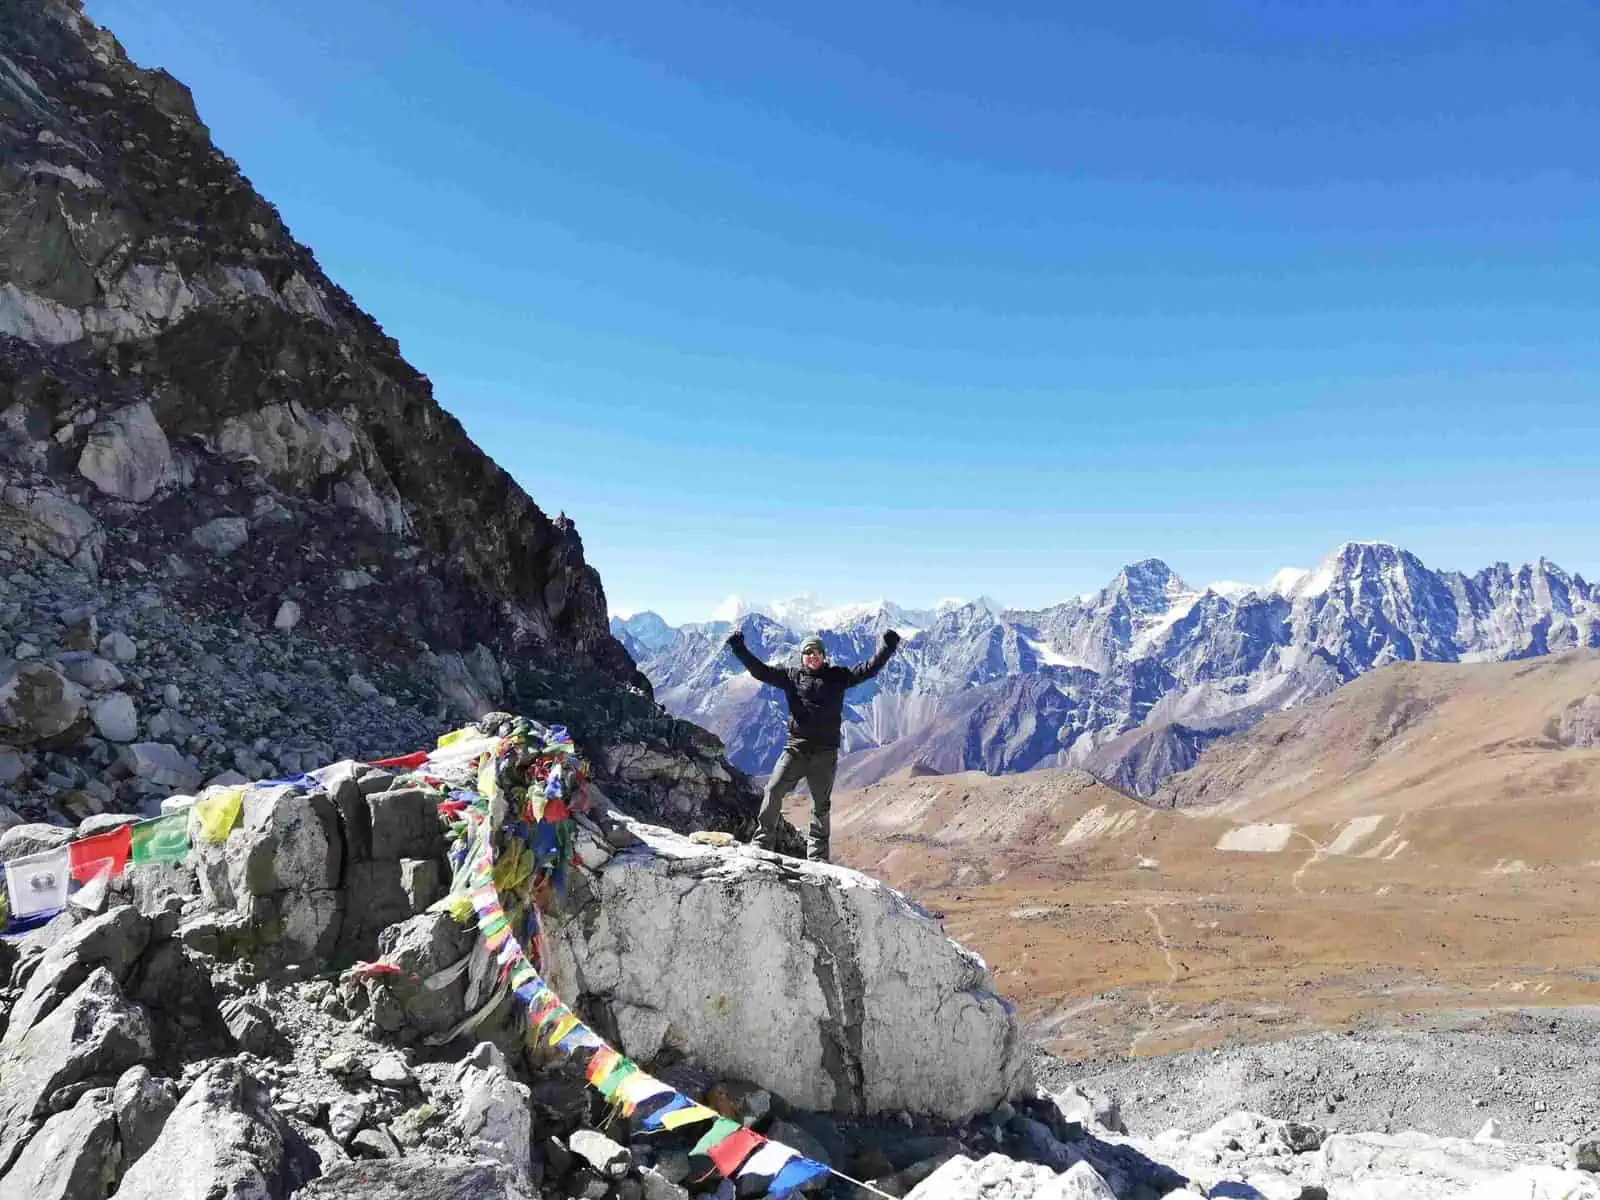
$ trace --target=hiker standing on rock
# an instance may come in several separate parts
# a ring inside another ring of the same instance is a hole
[[[784,691],[790,713],[787,743],[768,780],[758,818],[758,829],[752,844],[769,851],[775,846],[782,801],[803,777],[809,784],[813,815],[807,840],[807,859],[828,862],[830,829],[831,795],[837,766],[845,691],[878,675],[901,641],[897,632],[890,630],[883,632],[880,648],[868,662],[852,667],[829,665],[821,638],[812,634],[801,643],[801,667],[782,669],[769,666],[747,648],[742,631],[735,629],[727,639],[727,646],[755,679]]]

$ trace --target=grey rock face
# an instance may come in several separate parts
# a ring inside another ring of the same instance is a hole
[[[121,1200],[253,1200],[281,1193],[285,1172],[286,1127],[271,1105],[267,1088],[232,1060],[222,1060],[202,1073],[177,1103],[152,1146],[129,1169],[116,1193]]]
[[[95,970],[66,1000],[13,1043],[0,1047],[0,1076],[6,1080],[0,1091],[0,1172],[8,1169],[47,1111],[48,1100],[59,1089],[92,1077],[113,1077],[152,1054],[151,1028],[144,1008],[127,1000],[112,973],[103,967]]]
[[[0,1181],[0,1200],[103,1200],[110,1195],[120,1169],[122,1154],[110,1088],[98,1088],[85,1093],[75,1106],[48,1119]]]
[[[115,1110],[124,1169],[138,1161],[155,1142],[176,1104],[177,1097],[170,1081],[158,1080],[146,1066],[140,1065],[131,1068],[120,1077],[115,1087],[112,1100]]]

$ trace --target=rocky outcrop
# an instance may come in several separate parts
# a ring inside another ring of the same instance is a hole
[[[666,715],[607,626],[605,595],[571,520],[547,515],[465,433],[381,330],[334,284],[211,140],[180,82],[137,66],[69,0],[23,0],[0,11],[0,563],[0,739],[29,751],[17,767],[31,786],[16,789],[0,770],[0,805],[63,821],[151,801],[156,790],[188,791],[225,773],[294,775],[308,763],[403,752],[494,706],[559,707],[596,763],[611,743],[705,767],[721,747]],[[732,828],[752,805],[745,781],[725,769],[686,802],[653,770],[637,789],[670,822]],[[59,638],[59,623],[93,620],[127,647],[128,659]],[[120,683],[86,683],[60,656],[97,651],[128,677]]]
[[[624,821],[632,843],[618,855],[590,840],[579,852],[594,871],[583,919],[562,921],[555,936],[557,986],[610,1010],[626,1052],[647,1063],[662,1055],[689,1055],[711,1070],[753,1081],[803,1107],[853,1113],[907,1108],[954,1118],[992,1106],[1028,1085],[1027,1059],[1014,1012],[997,996],[983,960],[949,940],[937,922],[891,889],[856,872],[743,849],[724,851]]]

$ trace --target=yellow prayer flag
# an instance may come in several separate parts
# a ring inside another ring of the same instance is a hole
[[[214,843],[224,842],[239,818],[242,808],[244,788],[229,788],[196,802],[192,808],[193,819],[197,826],[199,840]]]
[[[553,1046],[580,1024],[579,1018],[569,1012],[558,1021],[547,1040],[549,1044]]]
[[[480,766],[478,774],[478,790],[480,794],[489,799],[494,799],[496,794],[496,760],[491,757],[485,759]]]
[[[467,726],[442,735],[437,739],[436,749],[442,749],[462,740],[469,736],[477,736],[479,731],[475,727]]]
[[[713,1110],[697,1103],[667,1114],[660,1119],[660,1123],[663,1128],[671,1130],[687,1125],[718,1118],[719,1114]]]

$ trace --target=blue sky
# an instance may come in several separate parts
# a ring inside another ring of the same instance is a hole
[[[1581,2],[1157,3],[1114,4],[785,1],[514,4],[511,0],[86,0],[135,57],[187,81],[218,143],[433,383],[439,399],[547,511],[573,517],[614,607],[698,620],[725,594],[926,601],[985,592],[1015,606],[1040,605],[1101,586],[1124,562],[1159,555],[1191,581],[1264,578],[1352,538],[1394,540],[1435,566],[1466,569],[1545,555],[1593,578],[1600,570],[1600,7]]]

